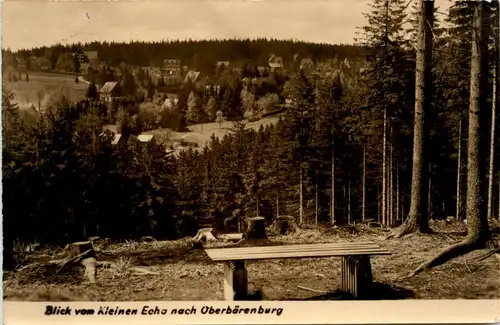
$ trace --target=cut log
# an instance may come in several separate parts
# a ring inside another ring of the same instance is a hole
[[[294,218],[290,216],[281,216],[276,218],[273,224],[274,226],[272,230],[277,233],[284,235],[288,233],[292,230],[295,231],[297,226],[296,226]]]
[[[224,234],[219,236],[220,241],[221,240],[228,241],[232,241],[236,242],[242,239],[243,238],[243,234],[241,233],[238,233],[234,234]]]
[[[252,218],[248,218],[247,221],[247,229],[244,236],[245,239],[266,239],[267,237],[265,229],[265,218],[261,217],[254,217]]]

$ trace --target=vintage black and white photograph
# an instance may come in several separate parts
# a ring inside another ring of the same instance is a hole
[[[2,155],[3,301],[265,301],[461,299],[500,299],[500,216],[499,1],[399,0],[283,0],[34,1],[8,0],[2,1]]]

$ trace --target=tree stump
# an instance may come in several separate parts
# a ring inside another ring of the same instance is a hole
[[[246,239],[266,239],[267,237],[265,229],[265,219],[262,217],[253,217],[247,219],[247,228],[244,237]]]
[[[96,257],[93,248],[92,242],[89,241],[85,242],[77,242],[70,244],[69,249],[70,255],[75,262],[80,261],[85,268],[85,275],[91,283],[95,283],[97,274],[96,261]]]
[[[76,242],[69,245],[70,256],[73,257],[77,256],[86,252],[90,250],[91,251],[84,255],[90,255],[90,256],[94,255],[92,242],[88,241],[83,241],[85,242]]]
[[[196,247],[197,247],[201,246],[204,242],[211,241],[217,241],[217,238],[212,234],[213,228],[203,228],[199,230],[197,234],[192,240],[195,246]]]
[[[295,222],[293,217],[289,216],[280,216],[275,219],[273,230],[273,231],[282,235],[288,234],[292,227],[294,231],[295,229]]]

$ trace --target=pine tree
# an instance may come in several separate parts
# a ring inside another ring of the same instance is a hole
[[[214,96],[211,96],[208,101],[206,107],[206,109],[209,121],[215,121],[215,120],[217,117],[217,102]]]
[[[399,116],[407,112],[403,107],[409,107],[413,101],[414,95],[410,91],[413,87],[412,69],[410,63],[408,52],[409,44],[405,36],[404,24],[407,18],[406,7],[409,2],[401,0],[390,1],[386,0],[374,0],[370,6],[372,11],[365,14],[369,24],[362,27],[362,38],[358,40],[360,44],[368,48],[367,65],[362,75],[361,83],[366,91],[364,98],[364,103],[360,103],[360,107],[368,105],[371,109],[371,123],[377,122],[381,124],[379,127],[382,132],[381,140],[382,154],[382,205],[381,221],[385,224],[387,220],[387,204],[388,200],[387,191],[387,182],[388,178],[387,167],[387,130],[389,130],[389,121],[398,121],[402,130],[405,120]],[[378,137],[381,133],[373,134]]]
[[[90,99],[91,100],[95,100],[98,98],[98,94],[96,86],[94,83],[90,83],[87,89],[86,94],[86,98]]]
[[[300,173],[299,185],[300,203],[300,223],[304,223],[304,214],[303,210],[304,200],[304,194],[303,190],[305,177],[304,172],[310,166],[309,162],[311,155],[311,134],[314,124],[314,118],[316,113],[315,108],[315,103],[314,88],[304,73],[300,72],[294,79],[290,90],[292,98],[294,99],[294,105],[286,111],[284,122],[287,129],[287,137],[294,145],[294,158],[297,162],[297,167]]]
[[[434,2],[420,0],[420,17],[419,21],[416,76],[417,81],[416,90],[414,133],[412,178],[411,199],[411,203],[409,215],[405,222],[394,236],[397,238],[414,231],[418,230],[423,233],[430,232],[428,221],[428,173],[428,149],[427,145],[428,139],[428,117],[425,110],[430,108],[432,92],[432,77],[431,73],[432,61],[432,32],[434,8]]]
[[[193,91],[192,90],[188,98],[188,104],[187,102],[188,107],[187,114],[187,119],[190,123],[197,124],[202,123],[204,122],[206,118],[205,113],[202,106],[200,97]]]

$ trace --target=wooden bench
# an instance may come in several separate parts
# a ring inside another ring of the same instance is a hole
[[[244,300],[247,295],[247,287],[248,283],[244,261],[275,259],[298,258],[341,257],[341,290],[352,295],[357,298],[364,298],[370,285],[373,281],[370,260],[370,255],[389,255],[392,253],[371,242],[355,242],[351,243],[338,243],[272,246],[230,248],[214,248],[205,250],[208,256],[215,262],[224,262],[224,298],[229,301],[238,300]]]

